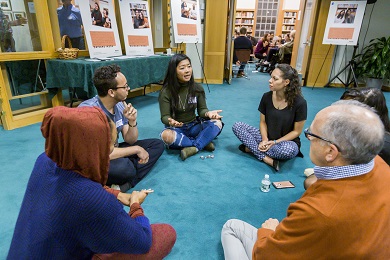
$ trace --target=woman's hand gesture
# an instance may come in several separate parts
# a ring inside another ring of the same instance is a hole
[[[182,127],[183,125],[183,123],[181,122],[179,122],[171,118],[168,118],[169,125],[173,127]]]
[[[214,111],[210,111],[206,112],[205,116],[209,117],[211,119],[220,119],[224,116],[222,116],[218,114],[222,112],[222,110],[212,110]]]

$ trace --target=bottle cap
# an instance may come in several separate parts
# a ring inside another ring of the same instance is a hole
[[[265,178],[267,178],[268,180],[269,176],[268,174],[267,174],[265,174]]]

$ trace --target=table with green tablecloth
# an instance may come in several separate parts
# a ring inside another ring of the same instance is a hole
[[[58,89],[69,88],[81,88],[86,92],[88,97],[90,98],[96,95],[97,93],[92,81],[95,69],[99,67],[108,65],[115,64],[121,67],[121,72],[126,76],[128,85],[133,89],[153,83],[157,83],[164,79],[171,56],[160,55],[135,57],[123,59],[116,59],[105,61],[89,61],[88,59],[82,58],[71,60],[51,59],[47,61],[47,71],[46,86],[52,93]]]

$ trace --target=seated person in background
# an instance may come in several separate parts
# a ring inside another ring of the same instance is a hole
[[[247,32],[247,35],[246,35],[249,40],[250,40],[252,44],[252,48],[256,46],[258,42],[258,40],[256,38],[251,35],[251,33]]]
[[[365,104],[373,108],[376,112],[380,118],[384,126],[385,130],[385,134],[384,145],[382,149],[378,155],[390,166],[390,123],[387,105],[386,104],[386,100],[381,90],[374,88],[364,88],[362,89],[349,89],[344,92],[340,99],[343,100],[355,100]],[[315,175],[310,175],[305,179],[304,184],[304,188],[306,189],[318,180]]]
[[[201,85],[194,82],[193,73],[190,58],[183,54],[176,54],[171,59],[169,63],[167,72],[159,98],[159,103],[161,116],[161,120],[165,127],[161,134],[161,138],[170,149],[182,149],[180,154],[182,161],[202,150],[213,151],[215,148],[212,142],[220,133],[223,127],[222,118],[219,114],[223,110],[218,110],[208,111],[204,89]],[[197,109],[198,116],[194,113]]]
[[[260,39],[261,40],[257,43],[256,48],[254,54],[256,58],[260,59],[260,60],[264,59],[267,55],[269,46],[270,41],[271,43],[272,37],[271,39],[271,34],[267,33]]]
[[[291,38],[290,33],[288,33],[284,35],[284,38],[281,43],[283,44],[287,43],[291,41]]]
[[[276,219],[270,218],[264,222],[259,229],[241,220],[233,219],[226,222],[222,229],[221,238],[226,259],[388,259],[390,252],[390,234],[388,230],[390,223],[390,167],[377,155],[383,146],[384,128],[380,118],[367,106],[359,102],[351,101],[340,101],[320,111],[316,116],[306,134],[310,142],[310,159],[316,165],[315,175],[320,179],[314,184],[296,202],[291,203],[287,211],[287,216],[280,222]]]
[[[153,190],[134,191],[130,194],[123,194],[122,199],[106,191],[104,187],[108,176],[109,154],[114,148],[116,137],[116,131],[114,123],[110,121],[100,108],[68,108],[59,106],[49,110],[44,117],[41,128],[42,133],[45,139],[45,152],[38,157],[31,174],[16,225],[7,259],[90,259],[100,253],[115,253],[123,258],[142,257],[149,259],[161,259],[169,253],[175,242],[176,236],[175,230],[169,225],[165,224],[150,225],[148,218],[144,214],[141,205],[146,197]],[[99,255],[106,259],[119,259],[108,255]],[[124,212],[123,205],[131,207],[129,213]]]
[[[117,141],[113,152],[110,155],[110,164],[107,185],[113,185],[117,188],[118,184],[121,191],[125,192],[136,185],[152,168],[165,149],[162,141],[157,139],[152,139],[138,140],[137,111],[132,105],[125,102],[130,88],[125,77],[120,71],[120,67],[116,65],[109,65],[97,68],[94,74],[93,81],[98,93],[98,95],[81,103],[79,107],[88,106],[93,106],[100,107],[113,122],[115,122],[118,134],[121,133],[125,142],[118,144]]]
[[[246,62],[240,61],[236,53],[236,50],[248,49],[252,54],[252,44],[251,42],[246,36],[247,29],[245,27],[241,27],[240,30],[240,36],[235,38],[234,43],[233,63],[240,66],[237,74],[237,78],[243,77],[245,76],[244,71],[246,64]]]
[[[293,29],[290,33],[290,39],[292,39],[279,47],[279,58],[282,63],[287,63],[289,64],[291,59],[291,57],[290,57],[288,62],[287,62],[287,58],[285,59],[286,54],[291,56],[292,53],[295,36],[296,31],[294,30]]]
[[[298,155],[303,157],[299,150],[301,144],[299,136],[303,129],[307,116],[307,104],[302,95],[300,82],[297,71],[289,65],[285,64],[279,64],[273,72],[269,81],[270,85],[270,91],[264,94],[260,102],[258,110],[260,111],[260,125],[259,129],[242,122],[236,122],[232,128],[234,133],[242,143],[239,148],[242,152],[253,153],[259,160],[264,162],[275,169],[275,171],[279,171],[279,160],[285,160],[293,158]]]
[[[268,66],[274,57],[274,56],[278,54],[279,48],[281,45],[281,37],[275,36],[273,39],[272,43],[270,45],[271,48],[268,49],[267,57],[266,60],[261,63],[260,64],[260,72],[264,72],[264,68]]]
[[[235,30],[234,34],[234,38],[236,38],[240,36],[240,34],[238,30]]]
[[[291,60],[291,56],[293,48],[293,41],[295,34],[295,30],[292,30],[290,34],[290,40],[283,44],[269,49],[268,55],[267,56],[267,60],[261,63],[260,64],[260,72],[264,72],[271,73],[273,69],[274,69],[276,64],[281,63],[290,64]],[[265,69],[264,71],[265,67],[269,67],[266,70]]]

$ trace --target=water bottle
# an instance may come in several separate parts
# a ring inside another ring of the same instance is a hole
[[[262,192],[268,192],[270,191],[270,187],[271,183],[269,177],[268,173],[267,175],[266,173],[263,180],[262,178],[261,185],[261,187],[260,188]]]

